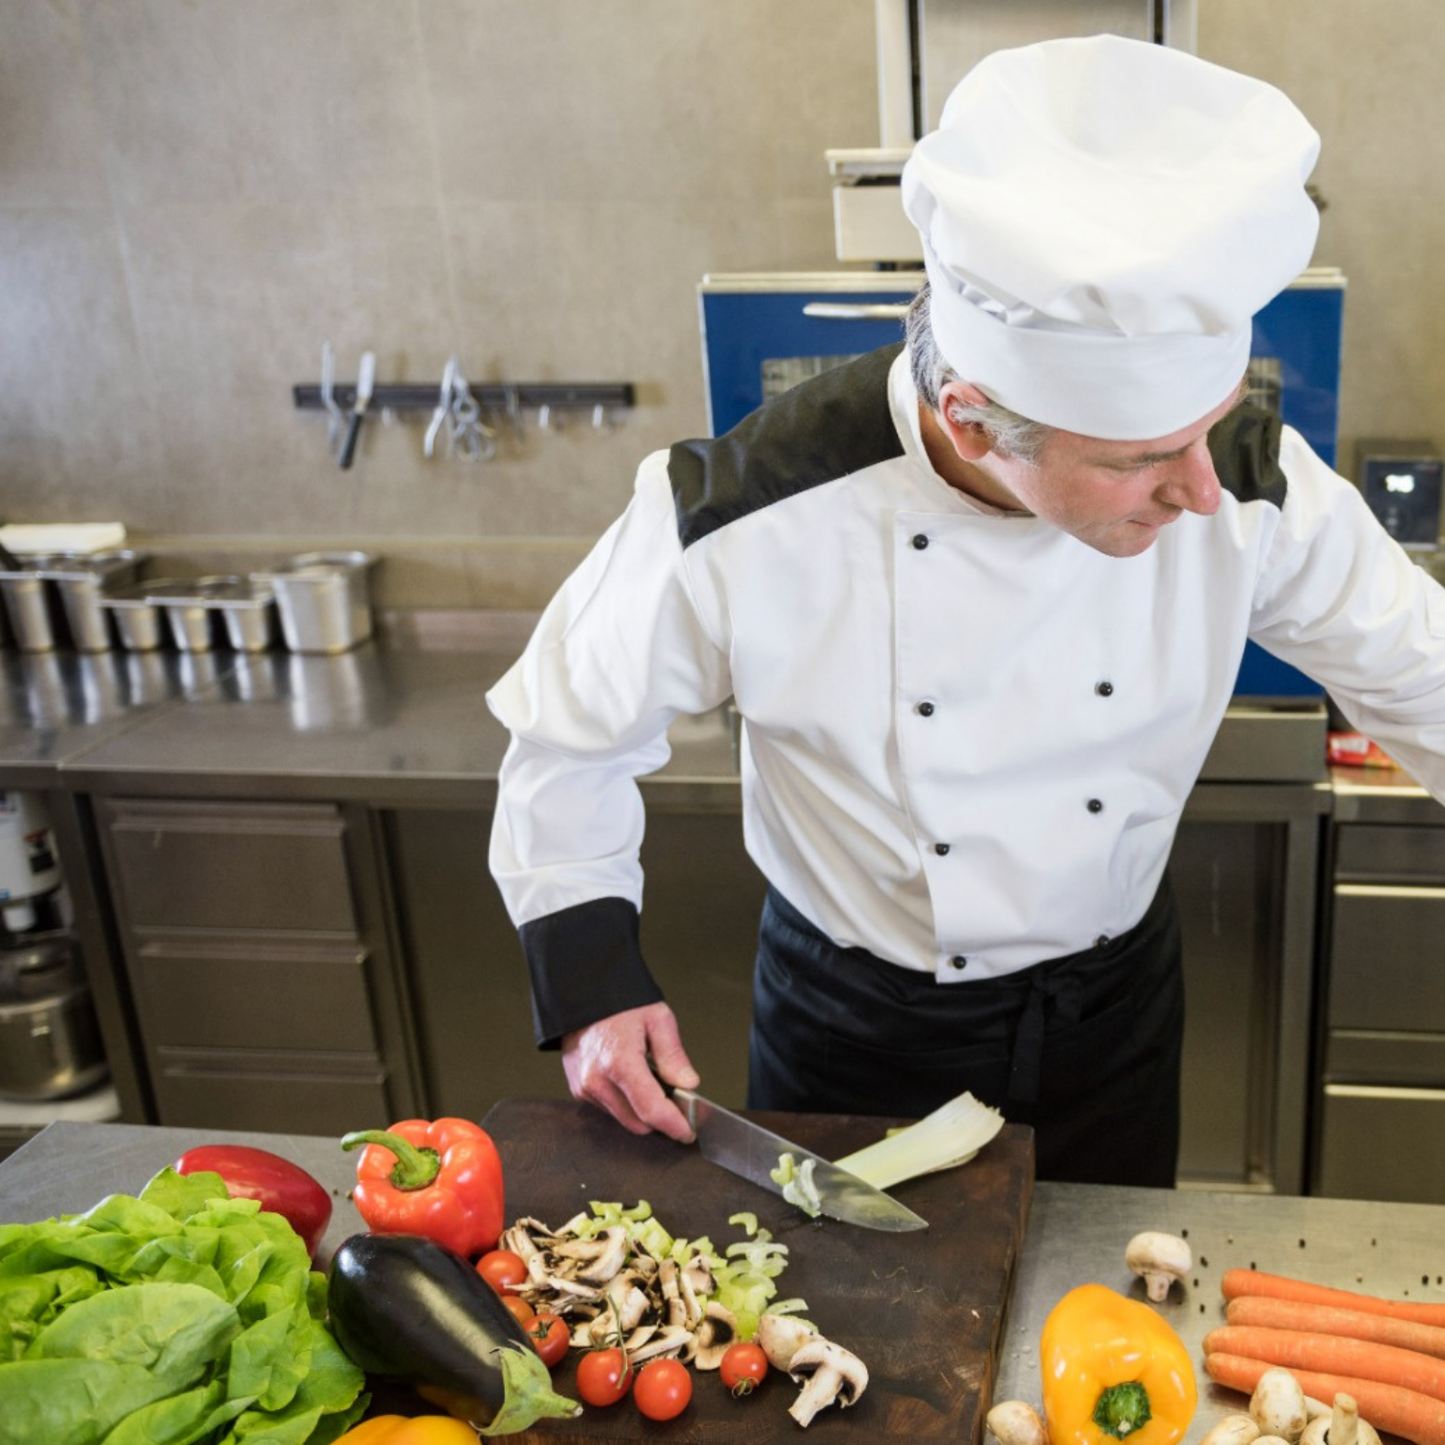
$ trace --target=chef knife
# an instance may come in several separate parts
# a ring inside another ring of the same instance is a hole
[[[375,355],[370,351],[363,353],[360,361],[354,402],[350,416],[338,464],[343,469],[350,469],[361,423],[372,396],[375,376]]]
[[[927,1228],[927,1221],[885,1193],[828,1160],[704,1098],[692,1090],[674,1088],[671,1095],[687,1117],[704,1158],[773,1193],[782,1195],[782,1187],[772,1176],[784,1154],[791,1154],[798,1168],[811,1161],[812,1178],[823,1213],[839,1221],[885,1231],[906,1231]]]

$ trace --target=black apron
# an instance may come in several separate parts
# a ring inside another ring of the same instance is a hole
[[[1038,1178],[1173,1188],[1179,1143],[1179,1083],[1184,1011],[1180,932],[1176,907],[1166,881],[1141,922],[1126,934],[1079,953],[1044,962],[998,979],[939,984],[932,975],[886,963],[860,948],[839,948],[772,888],[765,902],[755,976],[748,1098],[749,1108],[919,1118],[965,1090],[1000,1110],[1008,1121],[1034,1127]]]

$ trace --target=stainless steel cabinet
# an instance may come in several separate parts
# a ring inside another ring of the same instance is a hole
[[[1445,1134],[1445,974],[1439,941],[1445,928],[1445,810],[1397,776],[1377,783],[1337,783],[1336,826],[1331,881],[1313,1189],[1321,1195],[1445,1203],[1445,1158],[1437,1144]]]
[[[97,801],[99,833],[158,1124],[325,1133],[385,1125],[416,1110],[420,1102],[413,1076],[409,1012],[394,962],[381,860],[368,811],[324,803],[269,803],[107,798]]]

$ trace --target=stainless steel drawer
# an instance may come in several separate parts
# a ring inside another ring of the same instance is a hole
[[[263,937],[251,939],[195,937],[150,941],[136,951],[135,970],[147,1043],[157,1047],[289,1049],[378,1053],[380,1047],[374,1022],[366,952],[355,943],[307,946]]]
[[[1445,1132],[1445,1090],[1407,1089],[1332,1084],[1324,1089],[1319,1146],[1313,1193],[1337,1197],[1445,1204],[1445,1151],[1437,1147]]]
[[[1440,940],[1445,939],[1445,888],[1414,888],[1377,885],[1341,884],[1334,889],[1334,930],[1330,953],[1328,1024],[1331,1029],[1358,1029],[1423,1033],[1445,1032],[1445,967]]]
[[[105,804],[116,871],[127,920],[134,929],[275,929],[355,935],[358,925],[345,847],[345,822],[338,808],[325,804],[219,803],[121,799]]]
[[[1394,825],[1351,824],[1339,828],[1336,837],[1335,876],[1338,882],[1438,883],[1445,887],[1445,827],[1414,827]]]
[[[1339,1029],[1329,1031],[1325,1045],[1323,1074],[1326,1082],[1445,1087],[1445,1033],[1419,1033],[1396,1031]]]

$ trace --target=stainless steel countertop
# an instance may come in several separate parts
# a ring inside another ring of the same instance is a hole
[[[1217,1418],[1243,1405],[1243,1397],[1211,1385],[1203,1376],[1200,1342],[1224,1316],[1219,1284],[1224,1269],[1243,1265],[1372,1293],[1445,1303],[1445,1207],[1238,1193],[1155,1190],[1041,1182],[1035,1185],[1030,1216],[1003,1326],[995,1399],[1040,1400],[1036,1346],[1045,1315],[1065,1292],[1081,1283],[1098,1282],[1142,1299],[1142,1285],[1124,1268],[1124,1248],[1134,1232],[1154,1228],[1186,1236],[1195,1254],[1195,1269],[1159,1309],[1181,1334],[1200,1372],[1200,1405],[1185,1444],[1193,1445]],[[362,1224],[346,1193],[354,1179],[354,1161],[330,1138],[67,1122],[50,1125],[0,1165],[0,1222],[20,1222],[84,1211],[109,1192],[136,1193],[152,1175],[193,1145],[229,1139],[270,1149],[302,1164],[333,1193],[334,1215],[322,1247],[325,1255]]]
[[[524,613],[391,614],[374,639],[342,655],[127,652],[93,654],[0,652],[0,786],[69,786],[95,792],[144,790],[158,796],[218,797],[265,787],[274,796],[352,800],[383,806],[490,806],[507,738],[485,707],[484,694],[522,649],[536,618]],[[1200,777],[1210,783],[1326,785],[1324,706],[1259,707],[1241,700],[1228,711]],[[735,808],[737,769],[730,719],[722,709],[700,718],[679,718],[670,731],[672,760],[642,784],[655,806]],[[1400,773],[1355,780],[1342,768],[1343,784],[1369,784],[1374,792],[1350,791],[1351,809],[1409,809],[1411,820],[1440,821],[1435,804]]]

